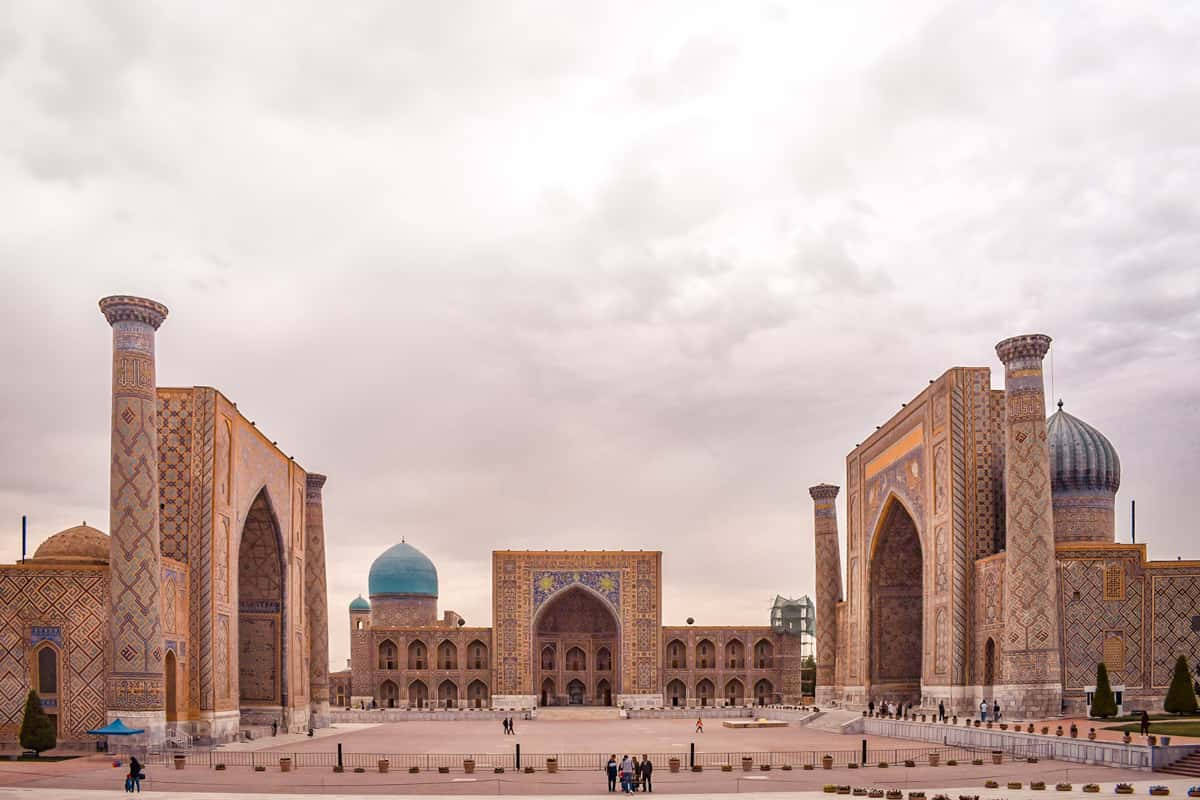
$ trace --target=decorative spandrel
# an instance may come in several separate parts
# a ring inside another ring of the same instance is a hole
[[[540,570],[533,572],[532,578],[533,594],[533,610],[540,608],[546,600],[561,590],[574,585],[581,585],[591,589],[608,601],[614,609],[620,609],[620,595],[621,579],[620,572],[615,570],[596,571],[592,570]]]

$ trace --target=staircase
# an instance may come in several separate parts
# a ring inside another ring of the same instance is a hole
[[[1159,772],[1190,777],[1196,777],[1200,778],[1200,749],[1165,767],[1161,768]]]
[[[536,712],[537,719],[555,721],[564,720],[612,720],[619,719],[619,709],[615,707],[593,706],[568,706],[553,706],[539,707]]]

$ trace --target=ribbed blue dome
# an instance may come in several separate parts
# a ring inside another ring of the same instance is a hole
[[[351,611],[370,611],[370,605],[368,601],[359,594],[350,604],[349,609]]]
[[[378,557],[371,566],[368,580],[369,594],[372,598],[382,595],[416,595],[438,597],[438,581],[436,567],[423,553],[403,541],[391,547]]]
[[[1120,484],[1120,463],[1115,449],[1106,437],[1093,427],[1062,410],[1062,401],[1059,400],[1059,410],[1049,417],[1047,424],[1052,491],[1076,491],[1080,490],[1117,492]]]

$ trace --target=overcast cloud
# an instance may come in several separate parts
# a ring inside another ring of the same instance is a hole
[[[666,623],[765,623],[772,595],[812,591],[812,483],[844,481],[844,455],[948,366],[986,365],[1002,385],[995,341],[1032,330],[1055,337],[1047,376],[1070,410],[1108,434],[1122,455],[1118,539],[1128,541],[1128,499],[1138,499],[1140,537],[1156,558],[1197,557],[1200,355],[1200,15],[1191,3],[678,3],[4,3],[0,9],[0,332],[6,342],[0,412],[0,560],[19,557],[19,515],[30,515],[33,543],[84,518],[107,531],[110,334],[95,301],[116,291],[149,295],[172,309],[158,337],[161,385],[216,385],[305,468],[325,474],[333,664],[349,655],[345,605],[365,587],[369,561],[403,535],[438,564],[442,605],[489,624],[492,548],[662,548]]]

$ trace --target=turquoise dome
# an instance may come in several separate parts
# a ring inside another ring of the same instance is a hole
[[[350,611],[370,611],[370,603],[360,595],[351,602],[349,607]]]
[[[422,553],[404,541],[393,546],[380,555],[371,566],[368,580],[369,596],[406,595],[438,597],[438,580],[435,565]]]

